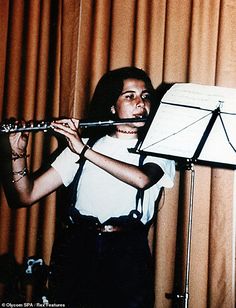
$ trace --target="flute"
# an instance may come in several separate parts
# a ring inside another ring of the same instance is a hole
[[[52,124],[51,126],[52,121],[29,121],[23,124],[13,123],[0,123],[0,133],[5,133],[26,132],[34,132],[41,131],[46,132],[51,129],[53,129]],[[87,128],[94,127],[109,126],[122,125],[127,123],[146,122],[146,118],[139,117],[141,118],[129,118],[114,120],[97,120],[93,121],[85,120],[80,120],[79,124],[79,128]]]

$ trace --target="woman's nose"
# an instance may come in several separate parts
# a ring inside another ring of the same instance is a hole
[[[145,103],[142,97],[140,96],[137,97],[137,103],[136,101],[137,107],[144,107],[145,105]]]

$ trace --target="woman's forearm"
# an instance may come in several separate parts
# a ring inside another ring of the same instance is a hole
[[[91,149],[87,149],[84,155],[84,157],[94,164],[112,175],[122,181],[136,188],[146,189],[154,184],[162,177],[163,173],[162,169],[158,165],[154,164],[149,164],[150,168],[146,166],[140,167],[117,160],[114,159],[101,154]]]
[[[14,191],[17,198],[20,204],[25,205],[26,205],[30,204],[30,195],[32,188],[32,182],[29,176],[28,172],[27,163],[27,159],[26,155],[22,155],[21,157],[17,157],[17,155],[13,155],[12,158],[12,172],[10,176],[12,185],[13,185]]]
[[[30,175],[27,169],[27,163],[26,158],[20,158],[12,162],[12,180],[13,189],[16,195],[17,201],[22,206],[29,206],[33,204],[54,191],[63,184],[61,178],[54,168],[50,167],[47,171],[35,179]]]

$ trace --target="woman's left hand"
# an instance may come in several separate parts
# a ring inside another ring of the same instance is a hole
[[[55,131],[65,136],[68,142],[69,147],[74,153],[79,154],[80,154],[84,146],[83,142],[82,141],[78,130],[79,124],[79,120],[77,119],[71,118],[73,119],[64,119],[56,120],[51,123],[51,125]]]

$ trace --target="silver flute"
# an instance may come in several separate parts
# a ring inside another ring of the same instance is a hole
[[[7,122],[0,123],[0,133],[5,133],[26,132],[34,132],[41,131],[46,132],[51,129],[53,129],[52,125],[51,125],[53,121],[30,121],[23,123],[13,123],[9,122],[5,121]],[[142,117],[138,118],[130,118],[114,120],[95,120],[97,121],[81,120],[79,122],[79,128],[87,128],[94,127],[109,126],[122,125],[127,123],[146,122],[146,118]]]

